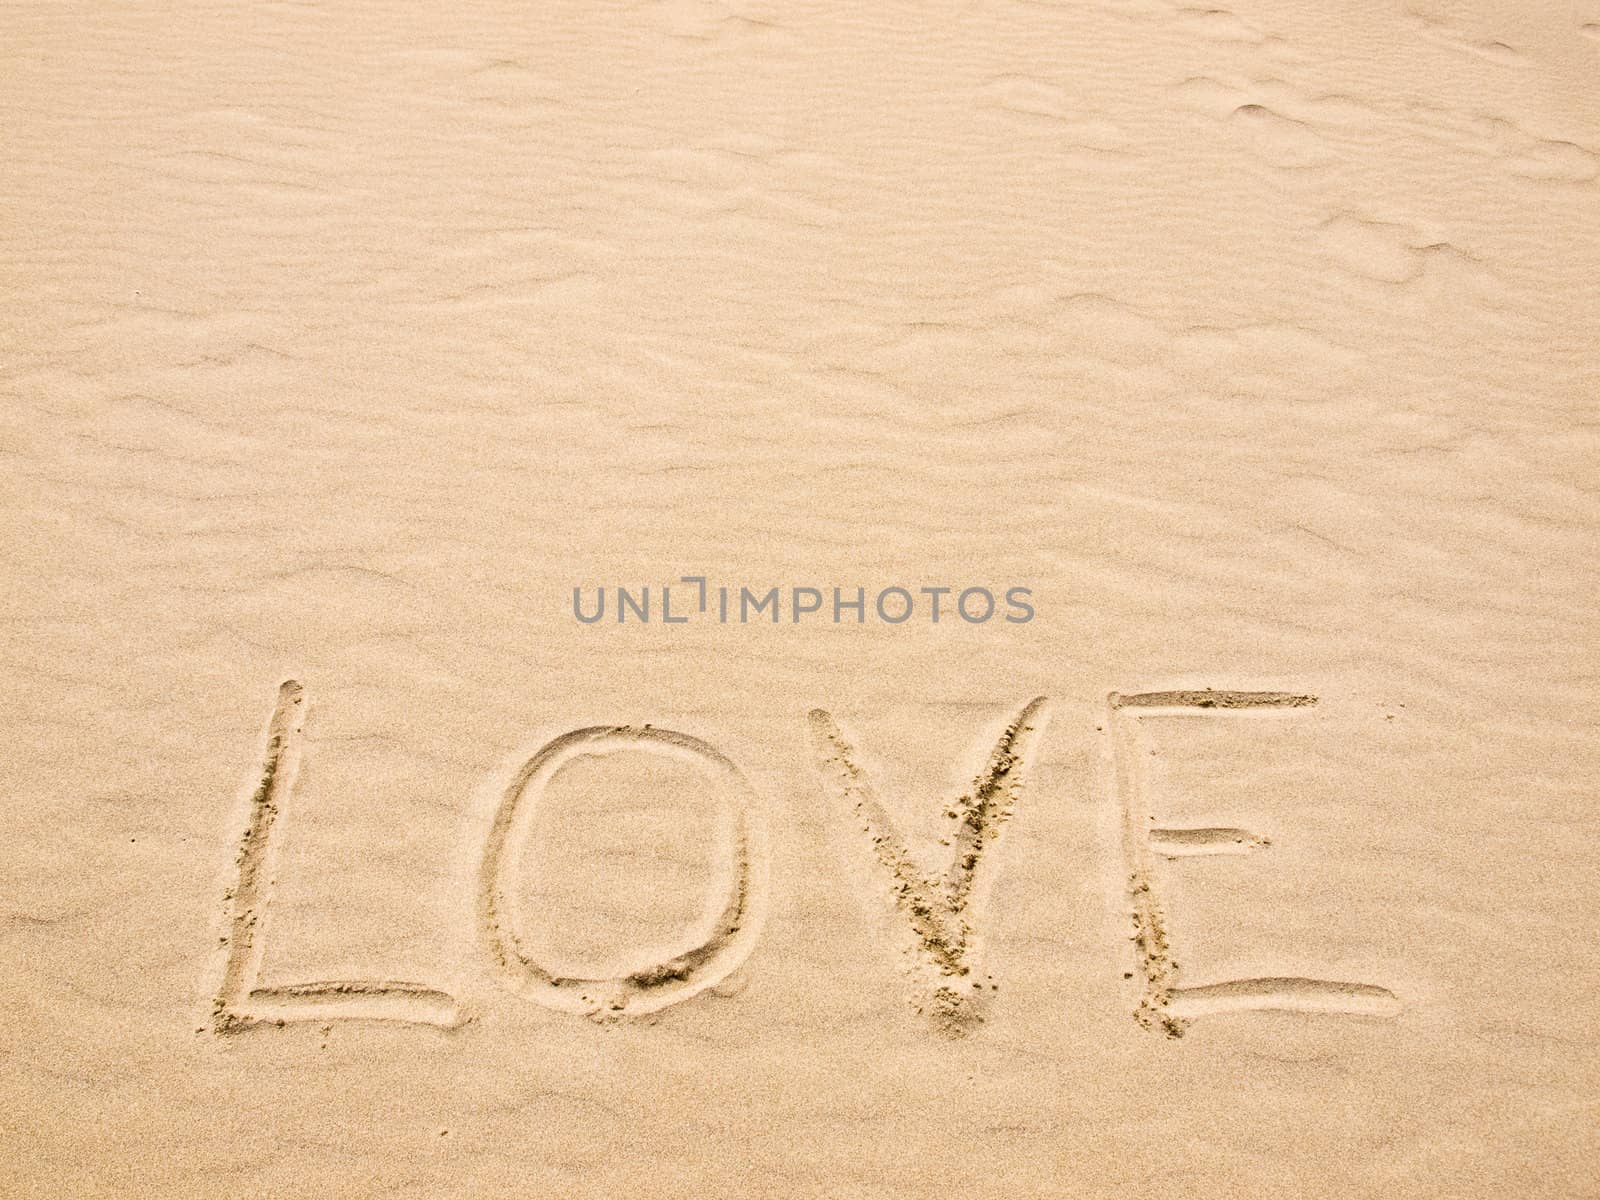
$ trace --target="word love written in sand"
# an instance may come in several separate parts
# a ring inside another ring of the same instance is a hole
[[[478,938],[498,978],[512,991],[550,1009],[604,1019],[651,1014],[720,984],[745,961],[759,936],[766,897],[767,853],[761,803],[735,764],[695,736],[652,727],[603,726],[574,730],[547,743],[520,767],[502,795],[484,846],[478,880]],[[514,889],[545,789],[557,772],[575,760],[623,751],[660,755],[697,771],[731,811],[722,891],[684,947],[622,976],[583,978],[556,971],[528,951],[528,917]],[[906,968],[917,982],[914,1003],[940,1033],[961,1037],[980,1021],[995,986],[981,968],[980,920],[996,846],[1018,797],[1024,765],[1044,723],[1045,699],[1030,701],[1004,730],[970,789],[948,805],[950,860],[934,871],[914,858],[832,714],[814,709],[809,718],[823,781],[858,817],[899,919]],[[1165,715],[1237,716],[1304,709],[1316,698],[1282,692],[1178,691],[1109,696],[1107,728],[1112,736],[1140,997],[1134,1018],[1175,1038],[1196,1018],[1212,1012],[1269,1009],[1384,1017],[1400,1011],[1395,994],[1374,984],[1296,977],[1255,977],[1184,986],[1169,951],[1166,913],[1155,887],[1153,865],[1158,857],[1251,853],[1268,843],[1244,828],[1162,828],[1147,808],[1141,760],[1141,723]],[[213,1029],[222,1035],[298,1021],[377,1020],[456,1028],[469,1018],[455,997],[415,982],[355,979],[272,984],[260,982],[266,914],[281,822],[297,772],[306,710],[305,690],[293,681],[283,684],[270,722],[264,765],[252,795],[228,906],[221,984],[213,1000]]]

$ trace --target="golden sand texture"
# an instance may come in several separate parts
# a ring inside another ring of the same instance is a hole
[[[1600,0],[1217,1],[722,2],[0,1],[0,580],[0,1197],[233,1198],[1263,1198],[1567,1200],[1600,1194],[1600,1065],[1596,552],[1600,545]]]

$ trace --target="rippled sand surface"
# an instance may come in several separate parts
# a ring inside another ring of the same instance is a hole
[[[1595,566],[1600,520],[1600,5],[1534,0],[904,3],[90,2],[0,3],[0,579],[0,1193],[8,1197],[1130,1197],[1567,1198],[1595,1194],[1600,1110]],[[964,590],[1027,588],[1032,619],[975,621],[949,608]],[[780,591],[780,618],[716,619],[718,588]],[[574,619],[574,588],[613,605],[595,624]],[[894,587],[917,606],[898,624],[873,608]],[[794,589],[816,589],[825,607],[796,621]],[[615,607],[651,589],[651,620]],[[866,606],[832,620],[833,588]]]

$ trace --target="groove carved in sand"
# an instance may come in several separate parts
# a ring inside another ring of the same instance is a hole
[[[1273,1010],[1387,1017],[1399,1013],[1400,1001],[1390,990],[1374,984],[1289,977],[1252,978],[1181,987],[1169,944],[1166,913],[1154,888],[1154,862],[1157,855],[1169,858],[1198,854],[1247,853],[1271,843],[1243,829],[1219,827],[1187,829],[1153,828],[1141,758],[1141,720],[1150,717],[1212,713],[1244,713],[1305,708],[1317,703],[1314,696],[1282,692],[1188,690],[1109,695],[1107,727],[1113,740],[1116,786],[1120,799],[1136,952],[1143,993],[1134,1015],[1140,1024],[1178,1038],[1195,1018],[1222,1011]]]
[[[917,1007],[929,1015],[937,1029],[952,1037],[964,1036],[981,1019],[987,978],[981,973],[975,919],[983,888],[982,870],[1017,800],[1026,753],[1043,724],[1045,698],[1031,700],[1001,735],[987,763],[968,791],[946,807],[946,817],[954,823],[951,860],[943,872],[926,872],[909,853],[906,843],[856,760],[855,752],[830,713],[817,708],[809,716],[825,782],[860,818],[878,863],[887,876],[895,906],[912,934],[909,955],[914,972],[921,974],[925,987]]]
[[[725,980],[746,959],[759,935],[765,904],[767,856],[761,809],[755,794],[733,763],[708,744],[689,735],[651,727],[599,726],[572,731],[548,743],[523,765],[504,793],[488,838],[478,897],[480,936],[503,980],[513,990],[550,1008],[605,1019],[650,1014],[689,998]],[[622,976],[584,978],[557,972],[535,960],[525,949],[524,914],[514,892],[538,804],[551,777],[574,758],[620,751],[659,753],[690,764],[705,774],[735,811],[734,832],[725,857],[727,883],[725,899],[712,917],[709,933],[694,944]]]
[[[219,1034],[232,1034],[264,1025],[281,1026],[292,1021],[374,1020],[424,1024],[453,1029],[466,1019],[458,1003],[444,992],[417,983],[389,980],[334,980],[262,987],[258,981],[263,955],[263,937],[275,858],[275,830],[292,788],[298,765],[306,708],[304,687],[292,680],[281,685],[269,727],[262,772],[250,800],[248,822],[237,857],[238,877],[228,896],[227,955],[221,984],[212,1004],[212,1028]]]

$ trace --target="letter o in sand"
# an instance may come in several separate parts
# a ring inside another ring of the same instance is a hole
[[[634,1016],[661,1011],[723,981],[747,958],[759,936],[767,883],[767,849],[760,801],[733,763],[709,744],[686,734],[649,727],[600,726],[572,731],[549,742],[521,766],[502,797],[487,839],[479,897],[479,926],[490,955],[507,987],[549,1008],[603,1018]],[[561,767],[576,757],[620,751],[657,753],[697,768],[734,809],[733,831],[725,858],[726,892],[704,939],[660,961],[618,977],[578,978],[559,974],[534,961],[524,950],[525,915],[514,891],[536,810],[548,782]]]

